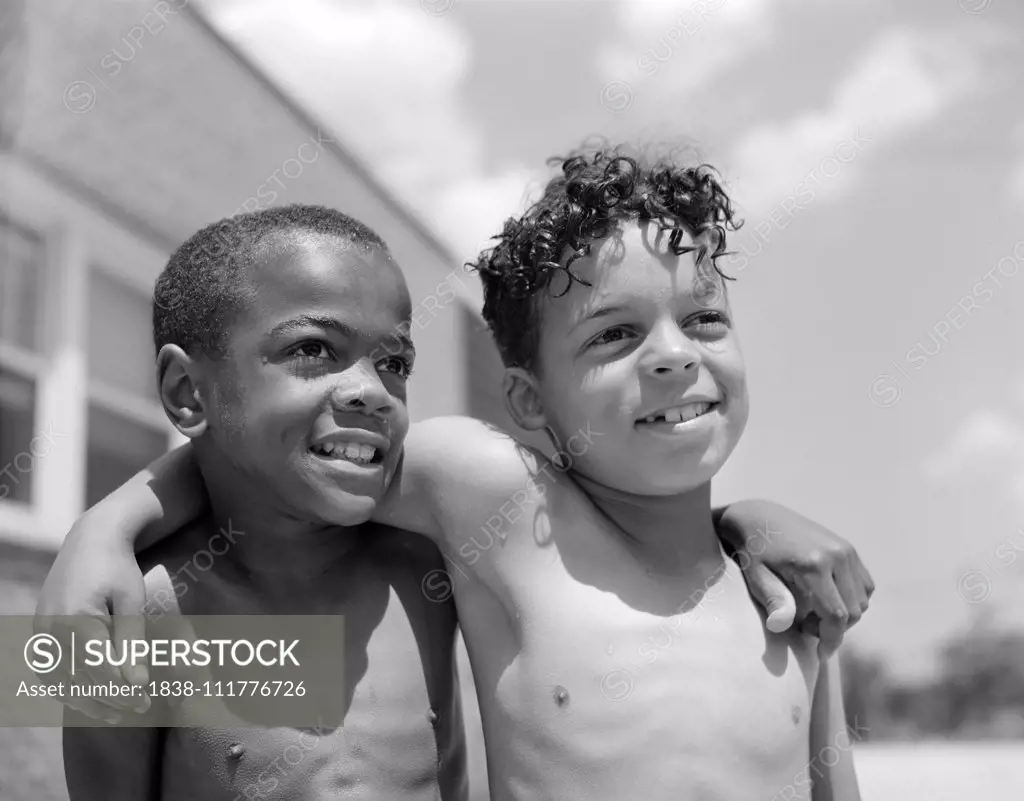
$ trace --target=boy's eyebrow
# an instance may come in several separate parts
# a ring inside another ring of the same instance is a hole
[[[314,314],[305,314],[283,322],[274,327],[271,332],[271,336],[285,334],[298,329],[316,327],[335,331],[347,338],[365,341],[371,339],[370,335],[358,328],[335,318],[329,316]],[[390,332],[390,337],[396,339],[404,349],[415,351],[415,347],[409,335],[400,327]]]
[[[335,331],[344,336],[356,339],[365,339],[366,335],[355,327],[329,316],[313,314],[305,314],[278,324],[270,332],[272,336],[288,333],[297,329],[312,327],[317,327]]]
[[[389,338],[397,340],[402,348],[407,351],[411,351],[415,355],[416,351],[414,343],[404,329],[404,328],[408,327],[403,325],[403,327],[394,329],[389,335]]]
[[[574,323],[570,331],[575,331],[576,328],[589,321],[614,314],[621,311],[627,307],[621,304],[611,304],[604,306],[598,307],[582,317]]]

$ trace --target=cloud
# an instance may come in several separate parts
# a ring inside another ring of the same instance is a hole
[[[670,92],[674,97],[699,89],[730,68],[770,45],[776,36],[768,0],[694,0],[688,3],[666,2],[662,0],[621,0],[616,6],[619,40],[600,49],[597,55],[598,68],[605,81],[622,81],[634,85],[642,81],[657,81],[656,91],[659,98]],[[660,69],[671,60],[671,68]]]
[[[967,40],[940,33],[924,33],[901,28],[884,31],[876,37],[833,91],[826,107],[807,111],[782,122],[763,123],[744,136],[736,145],[731,163],[737,195],[745,213],[759,218],[804,184],[814,188],[814,198],[835,199],[850,187],[860,165],[856,164],[860,154],[887,145],[945,112],[971,89],[981,75],[978,55]],[[856,136],[864,145],[857,150],[850,147]]]
[[[1008,478],[1010,491],[1020,490],[1024,484],[1024,424],[992,409],[977,409],[957,426],[946,442],[924,461],[923,468],[926,477],[935,484],[943,486],[974,479],[979,475],[999,474]]]
[[[472,62],[472,45],[450,18],[428,14],[415,2],[338,3],[331,0],[207,0],[206,9],[219,29],[253,55],[282,88],[314,114],[371,168],[380,181],[403,199],[452,249],[458,259],[470,258],[499,228],[504,218],[519,209],[525,185],[532,173],[516,164],[494,170],[487,167],[484,137],[460,99],[460,86]]]

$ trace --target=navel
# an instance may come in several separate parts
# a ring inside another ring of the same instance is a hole
[[[798,724],[800,722],[802,715],[802,710],[798,705],[794,705],[791,710],[791,714],[792,720],[794,724]]]
[[[568,691],[562,685],[556,685],[553,695],[556,705],[560,707],[564,707],[568,705],[570,700]]]

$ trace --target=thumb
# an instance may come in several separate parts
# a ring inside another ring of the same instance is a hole
[[[780,578],[762,563],[756,563],[743,570],[750,592],[766,611],[767,616],[766,627],[770,632],[780,633],[789,629],[793,624],[797,611],[794,597]]]
[[[113,636],[119,655],[123,655],[130,646],[131,642],[145,640],[146,636],[146,619],[143,613],[145,598],[145,588],[141,577],[136,581],[112,593],[111,602],[113,614]],[[136,685],[145,685],[148,680],[148,671],[145,660],[133,666],[127,660],[121,670],[125,680]]]

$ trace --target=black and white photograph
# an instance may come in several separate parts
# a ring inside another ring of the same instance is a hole
[[[1024,788],[1024,7],[1012,0],[3,0],[0,4],[0,801],[1020,801]]]

